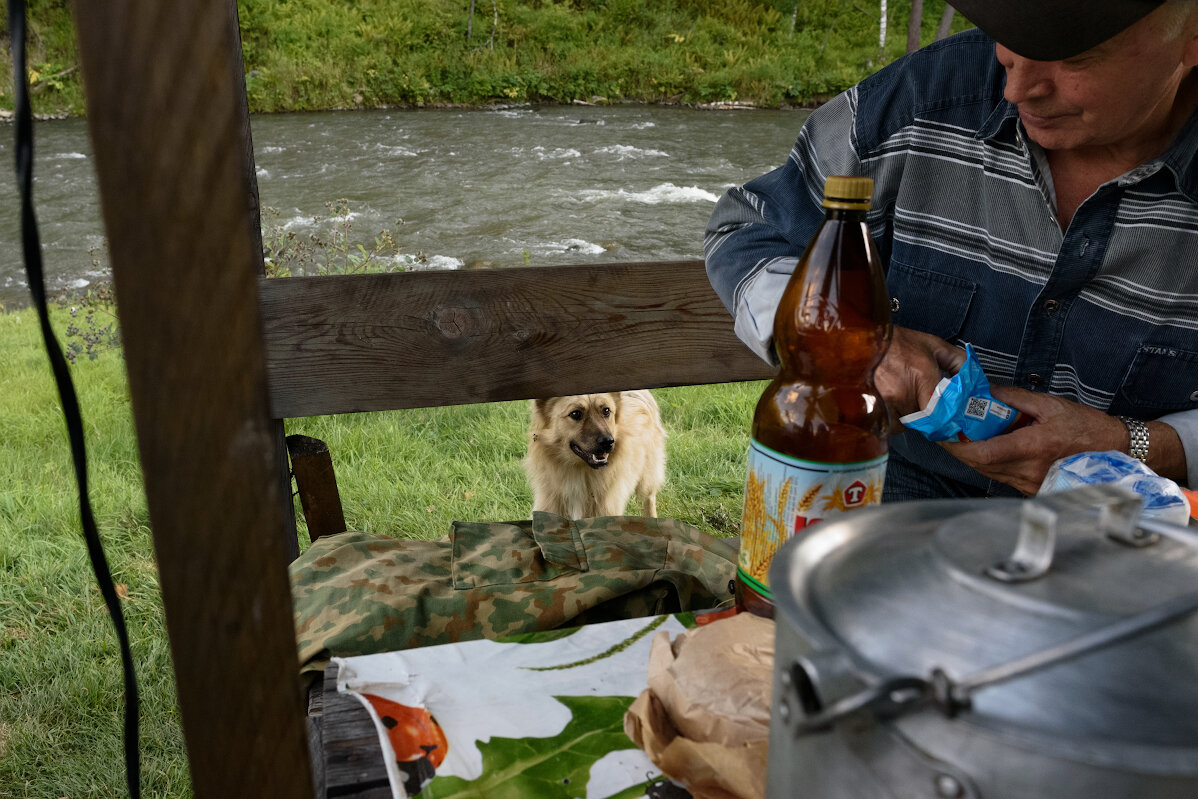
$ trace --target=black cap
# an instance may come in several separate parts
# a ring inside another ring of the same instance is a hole
[[[1019,55],[1033,60],[1050,61],[1071,58],[1104,42],[1126,29],[1163,4],[1164,0],[952,0],[951,5],[984,32],[1000,44]]]

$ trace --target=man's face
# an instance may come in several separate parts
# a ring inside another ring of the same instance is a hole
[[[1000,45],[995,48],[998,59],[1006,71],[1005,98],[1016,105],[1029,136],[1047,150],[1073,150],[1090,147],[1138,149],[1153,142],[1166,129],[1180,83],[1198,61],[1198,45],[1189,29],[1165,42],[1167,25],[1163,6],[1110,40],[1074,58],[1054,62],[1034,61],[1017,55]]]

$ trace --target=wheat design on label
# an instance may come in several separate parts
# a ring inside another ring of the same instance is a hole
[[[767,512],[765,500],[766,480],[758,478],[754,470],[750,469],[746,489],[746,498],[742,526],[742,547],[740,555],[740,566],[748,574],[763,584],[768,585],[768,569],[773,556],[788,537],[790,516],[785,512],[793,482],[789,477],[778,490],[773,514]],[[811,510],[824,484],[820,483],[811,487],[798,502],[797,510],[801,512]]]

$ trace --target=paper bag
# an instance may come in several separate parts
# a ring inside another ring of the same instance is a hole
[[[668,633],[660,632],[653,640],[648,669],[648,689],[637,698],[625,716],[625,731],[662,771],[676,781],[684,784],[695,799],[760,799],[764,798],[773,665],[774,621],[744,613],[687,631],[671,642]]]

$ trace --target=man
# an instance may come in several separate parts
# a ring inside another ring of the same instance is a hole
[[[819,200],[826,175],[868,175],[876,182],[869,225],[883,255],[895,326],[893,342],[875,377],[893,419],[923,407],[941,376],[958,368],[970,342],[994,386],[995,397],[1034,417],[1035,424],[983,442],[934,445],[914,432],[893,435],[885,499],[1034,494],[1052,461],[1090,449],[1129,451],[1161,475],[1198,488],[1198,206],[1198,3],[1181,0],[954,0],[954,6],[982,28],[946,39],[896,62],[818,109],[808,118],[785,166],[725,194],[713,213],[704,244],[709,278],[735,318],[736,333],[761,356],[771,361],[773,311],[787,279],[822,218]]]

